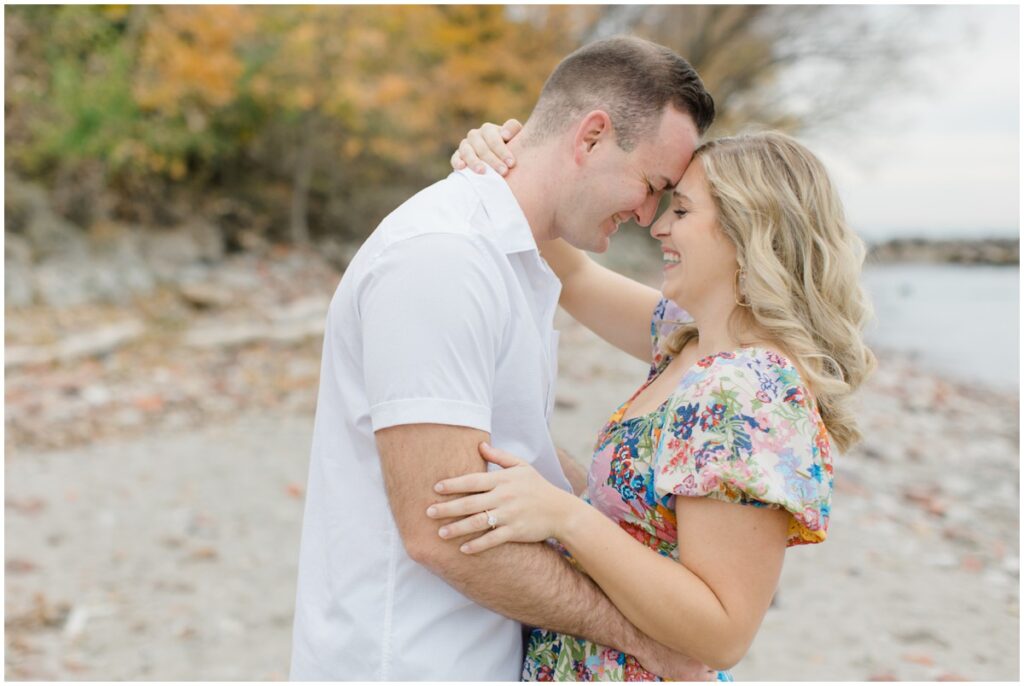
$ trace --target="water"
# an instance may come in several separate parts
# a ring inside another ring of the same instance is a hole
[[[865,284],[874,302],[877,321],[868,328],[868,339],[875,347],[912,353],[922,364],[962,381],[973,381],[1003,389],[1019,389],[1019,268],[1008,267],[913,264],[868,266],[864,273]]]

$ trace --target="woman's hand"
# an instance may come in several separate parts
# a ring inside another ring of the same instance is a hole
[[[505,144],[522,130],[523,126],[517,119],[510,119],[501,126],[491,123],[485,123],[478,129],[471,129],[460,143],[457,150],[451,157],[451,166],[458,171],[468,166],[477,173],[483,174],[485,170],[484,164],[489,165],[504,177],[515,163],[515,159]]]
[[[570,508],[581,502],[573,495],[553,485],[545,479],[529,464],[506,452],[495,449],[485,442],[479,448],[481,455],[488,461],[504,467],[501,471],[468,474],[439,482],[435,487],[436,491],[447,494],[460,493],[474,494],[430,506],[427,511],[429,518],[440,519],[464,516],[464,518],[444,526],[438,532],[445,539],[455,538],[478,532],[486,533],[463,544],[459,549],[465,553],[477,553],[507,542],[537,542],[558,536],[558,528],[568,515]]]

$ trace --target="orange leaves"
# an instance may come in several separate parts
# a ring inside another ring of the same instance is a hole
[[[202,106],[221,107],[230,103],[236,96],[236,85],[244,66],[238,55],[238,47],[255,25],[251,15],[245,7],[216,5],[212,6],[165,6],[148,21],[141,51],[141,64],[135,83],[135,97],[141,107],[172,115],[180,112],[183,100],[193,100]]]

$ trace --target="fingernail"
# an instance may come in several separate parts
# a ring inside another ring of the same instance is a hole
[[[468,544],[465,544],[460,547],[460,551],[464,553],[468,553],[469,552],[469,548]]]
[[[505,159],[505,161],[508,167],[510,167],[514,166],[514,159],[510,157]]]
[[[440,537],[444,538],[448,536],[448,532],[449,533],[447,528],[440,528],[439,533]]]
[[[435,491],[440,492],[444,491],[444,487],[443,483],[437,483],[434,487]]]
[[[427,510],[427,515],[433,517],[436,513],[437,512],[436,507],[432,506],[429,506]]]
[[[476,173],[481,174],[485,173],[485,167],[481,165],[476,167],[475,168]]]
[[[506,138],[507,139],[512,137],[512,132],[506,129],[502,129],[500,133],[501,133],[502,137]]]
[[[497,171],[502,175],[506,174],[508,170],[506,166],[502,165],[498,167]]]

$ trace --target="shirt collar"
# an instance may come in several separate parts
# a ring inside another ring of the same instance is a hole
[[[519,204],[504,178],[488,166],[484,175],[480,175],[467,168],[452,173],[462,175],[469,183],[480,199],[494,231],[493,238],[498,246],[507,254],[528,251],[537,251],[537,245],[527,220]]]

